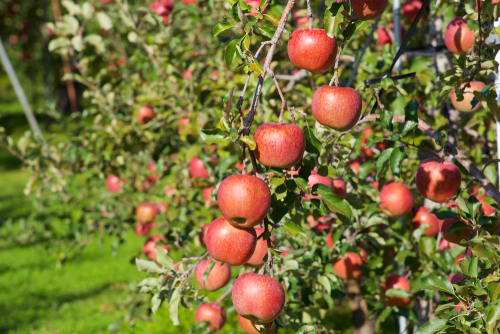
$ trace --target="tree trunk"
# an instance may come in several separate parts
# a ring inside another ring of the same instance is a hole
[[[346,283],[349,302],[352,313],[352,319],[355,329],[353,334],[375,334],[375,319],[370,320],[368,315],[366,303],[361,295],[359,285],[357,281],[351,281],[351,280]]]

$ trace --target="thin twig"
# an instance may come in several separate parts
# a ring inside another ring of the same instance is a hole
[[[480,171],[482,173],[483,173],[486,167],[493,163],[497,163],[500,162],[500,159],[492,159],[488,161],[484,164],[483,165]]]
[[[292,118],[293,122],[294,125],[295,123],[295,118],[291,111],[290,110],[283,95],[278,82],[272,70],[268,68],[267,72],[272,78],[274,82],[282,101],[282,104],[279,119],[279,124],[283,124],[283,117],[285,106],[289,113]]]
[[[220,305],[223,300],[232,292],[233,286],[232,284],[223,294],[224,295],[222,295],[217,299],[216,303],[218,303]]]
[[[478,40],[479,38],[478,45],[478,53],[476,67],[474,71],[468,81],[466,85],[464,85],[461,89],[463,94],[466,88],[472,81],[481,68],[481,58],[482,38],[481,17],[482,5],[480,0],[476,0],[478,16],[477,22],[478,22],[479,31]]]
[[[332,86],[334,83],[337,88],[338,86],[339,81],[338,78],[338,70],[340,58],[340,56],[343,50],[345,42],[346,42],[347,38],[344,38],[337,53],[334,70],[334,75],[331,80],[329,84],[329,86]]]
[[[312,29],[313,27],[314,20],[313,19],[313,15],[311,7],[310,0],[306,0],[307,6],[307,14],[308,12],[309,21],[308,28]]]

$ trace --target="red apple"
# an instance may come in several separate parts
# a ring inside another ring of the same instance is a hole
[[[312,193],[312,189],[315,184],[322,184],[327,186],[333,190],[334,188],[333,183],[333,179],[319,175],[315,170],[311,171],[311,174],[308,179],[308,186],[310,190]],[[316,195],[306,194],[305,198],[310,199],[321,199],[321,195]]]
[[[245,318],[244,318],[238,314],[238,322],[241,328],[245,333],[250,334],[261,334],[261,333],[256,327],[252,321]],[[273,322],[269,322],[271,323],[263,324],[266,328],[265,334],[274,334],[276,330],[271,330],[270,327],[272,326]]]
[[[331,218],[327,220],[327,216],[322,216],[317,219],[319,220],[314,220],[314,217],[311,215],[310,214],[307,218],[307,225],[312,228],[314,228],[319,225],[323,224],[324,225],[331,225],[335,223],[336,221],[336,219],[335,218]]]
[[[157,246],[156,243],[159,241],[165,241],[165,238],[162,237],[158,235],[153,235],[147,239],[143,247],[142,251],[144,255],[148,257],[151,261],[156,261],[157,257],[157,253],[156,249],[157,247],[161,247],[169,251],[169,247],[166,245],[161,245]]]
[[[209,274],[207,279],[203,280],[204,274],[211,260],[204,260],[197,265],[195,272],[195,276],[197,281],[201,288],[207,291],[215,291],[227,285],[231,278],[231,270],[230,266],[226,263],[216,262]]]
[[[463,274],[459,273],[455,273],[455,274],[450,275],[448,279],[452,284],[457,284],[463,280],[468,279],[469,277]]]
[[[175,187],[167,187],[165,190],[165,195],[170,198],[172,198],[174,193],[176,189]]]
[[[370,20],[375,19],[383,14],[388,4],[388,0],[351,0],[351,6],[355,13],[358,20]]]
[[[469,29],[466,22],[460,17],[457,17],[451,20],[446,29],[444,35],[444,40],[447,47],[450,51],[458,55],[469,50],[474,43],[474,31]]]
[[[285,301],[285,293],[281,284],[273,278],[264,275],[260,275],[252,273],[245,273],[237,278],[233,286],[232,299],[234,307],[237,313],[243,317],[252,321],[263,323],[269,323],[278,317],[281,313],[283,309]]]
[[[386,44],[392,45],[395,39],[394,27],[394,23],[391,23],[390,27],[390,31],[386,28],[380,28],[382,27],[377,28],[377,32],[379,44],[382,46]],[[401,26],[401,39],[402,41],[405,37],[405,30],[404,25],[401,21],[400,28]]]
[[[455,260],[456,265],[458,266],[462,261],[466,260],[466,256],[464,254],[460,254]],[[473,255],[472,251],[469,248],[467,251],[467,257],[471,258]]]
[[[183,76],[185,80],[190,80],[192,78],[193,72],[191,69],[189,69],[185,71],[184,72]]]
[[[309,22],[309,17],[306,9],[296,9],[292,14],[292,20],[294,24],[297,28],[308,28]]]
[[[473,108],[471,103],[474,98],[474,91],[480,92],[485,87],[484,83],[477,81],[473,81],[470,83],[470,87],[466,87],[463,93],[464,99],[461,101],[457,101],[457,97],[454,89],[451,91],[450,98],[452,104],[458,111],[465,112],[474,112],[482,110],[483,106],[481,102],[478,102]],[[463,88],[467,83],[463,83],[459,88]]]
[[[382,293],[384,301],[387,306],[391,306],[406,307],[410,304],[411,300],[408,298],[391,297],[385,296],[385,292],[390,289],[403,289],[410,292],[409,280],[403,276],[392,274],[386,277],[386,282],[381,283],[382,289]]]
[[[150,9],[154,10],[157,14],[158,15],[164,17],[168,17],[172,11],[174,6],[172,2],[168,0],[162,0],[160,1],[154,1],[154,2],[150,4],[149,9]]]
[[[106,4],[113,2],[113,0],[96,0],[101,3]]]
[[[250,6],[252,7],[253,11],[258,11],[258,10],[261,0],[246,0],[245,3]],[[258,15],[255,13],[249,13],[244,15],[249,15],[257,17],[256,16]],[[262,13],[265,13],[267,11],[267,7],[266,10]]]
[[[468,226],[467,222],[463,221],[467,227],[462,228],[459,230],[462,236],[456,235],[456,230],[448,233],[448,231],[453,225],[462,221],[463,220],[448,219],[443,220],[439,222],[439,229],[444,239],[452,243],[459,244],[463,240],[468,240],[472,229]]]
[[[152,223],[157,213],[157,208],[155,204],[147,203],[141,203],[137,208],[135,213],[138,220],[140,222],[147,224]]]
[[[483,212],[484,212],[486,216],[489,216],[495,213],[496,211],[495,209],[484,201],[484,199],[488,197],[487,195],[483,195],[476,198],[481,202],[481,208]]]
[[[135,233],[140,236],[144,236],[148,234],[150,231],[152,227],[152,224],[145,224],[140,222],[139,221],[134,229]]]
[[[142,124],[147,123],[153,119],[154,115],[155,114],[153,109],[148,105],[144,105],[146,106],[143,106],[139,109],[137,119],[139,124]]]
[[[366,127],[360,132],[364,135],[363,136],[361,143],[361,149],[364,154],[368,157],[370,158],[374,157],[376,153],[370,148],[366,148],[365,146],[371,132],[371,128],[370,127]],[[375,148],[381,152],[382,151],[386,149],[387,145],[385,141],[381,142],[379,142],[375,144]]]
[[[344,258],[340,258],[333,262],[333,270],[337,276],[341,278],[341,279],[358,280],[363,276],[363,270],[359,266],[364,264],[361,258],[358,254],[352,253],[346,253]]]
[[[204,179],[205,178],[209,178],[209,174],[205,166],[201,160],[196,156],[195,156],[191,161],[189,165],[189,170],[191,177],[196,178],[196,177]],[[211,160],[213,159],[212,157]]]
[[[207,224],[201,227],[202,230],[199,234],[199,239],[201,244],[205,247],[206,247],[206,237],[208,230],[208,229],[210,226],[210,224]]]
[[[256,232],[254,228],[248,228],[246,229],[233,227],[225,218],[216,218],[211,224],[207,232],[206,239],[206,245],[210,256],[216,260],[226,263],[232,266],[240,266],[246,263],[251,257],[256,247],[257,237]]]
[[[344,180],[339,178],[335,178],[337,179],[333,179],[333,193],[343,198],[345,198],[347,193],[346,188],[346,184]]]
[[[296,67],[307,70],[314,74],[318,74],[326,72],[332,65],[335,61],[337,52],[337,41],[335,37],[332,38],[328,37],[324,29],[302,28],[294,31],[291,36],[288,42],[288,55],[291,61]]]
[[[162,214],[167,213],[169,208],[168,203],[167,203],[163,201],[157,204],[156,203],[157,210],[157,214]]]
[[[227,221],[232,225],[239,228],[248,228],[253,227],[261,223],[266,216],[270,208],[271,200],[271,196],[269,188],[263,180],[257,177],[249,175],[232,175],[222,181],[217,192],[217,201],[222,214]]]
[[[199,306],[196,311],[195,316],[195,323],[206,321],[210,322],[210,324],[207,328],[212,331],[217,331],[221,329],[224,325],[226,321],[226,313],[223,307],[222,307],[217,303],[209,302],[211,303],[204,303]]]
[[[439,219],[433,214],[428,213],[431,210],[423,206],[418,209],[416,214],[412,221],[412,228],[413,230],[417,229],[421,226],[430,224],[430,226],[425,229],[424,234],[429,237],[432,237],[437,235],[439,231]]]
[[[456,244],[450,242],[443,238],[440,243],[438,249],[438,253],[440,253],[445,249],[451,250],[452,248],[456,246]]]
[[[338,131],[343,132],[352,129],[356,124],[360,117],[362,109],[362,102],[359,93],[354,89],[347,87],[338,87],[325,85],[318,88],[314,94],[311,107],[313,116],[320,124],[328,126]]]
[[[380,208],[384,213],[391,217],[400,217],[404,216],[409,213],[413,209],[414,201],[413,197],[409,189],[403,184],[395,182],[391,182],[393,183],[386,184],[382,189],[380,193],[380,202],[381,200]]]
[[[430,158],[422,161],[417,170],[415,178],[415,181],[418,192],[424,197],[437,203],[444,203],[455,197],[456,192],[460,189],[461,181],[461,173],[457,166],[450,162],[444,160],[442,161]]]
[[[247,262],[244,266],[255,267],[261,267],[265,263],[263,259],[268,252],[268,249],[267,240],[264,240],[262,236],[261,238],[257,240],[256,247],[254,252],[252,256]],[[265,232],[265,228],[255,228],[256,233],[257,237],[258,237]],[[273,242],[274,238],[271,234],[271,242],[272,240]]]
[[[208,187],[204,189],[203,188],[202,195],[203,197],[205,202],[211,202],[212,194],[212,193],[215,188],[215,187],[211,186],[213,187]]]
[[[112,174],[109,174],[107,177],[106,182],[106,186],[109,192],[116,193],[120,192],[121,187],[123,183],[123,181],[121,180],[116,176]]]
[[[298,126],[291,124],[265,123],[257,128],[255,132],[254,137],[257,147],[254,152],[257,159],[265,166],[287,169],[300,163],[305,151],[305,136],[303,132]]]
[[[417,15],[423,4],[423,0],[406,0],[404,4],[401,8],[404,16],[410,21],[414,21]]]
[[[182,0],[183,3],[187,5],[191,5],[196,4],[196,0]]]

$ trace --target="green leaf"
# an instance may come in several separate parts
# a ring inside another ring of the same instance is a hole
[[[394,149],[395,148],[391,148],[384,150],[379,156],[377,160],[376,165],[377,171],[376,178],[378,181],[378,176],[384,166],[384,164],[391,156]]]
[[[392,121],[393,117],[393,112],[387,109],[384,109],[380,114],[380,120],[384,129],[385,129],[391,132],[393,131],[393,125]]]
[[[455,295],[454,289],[452,284],[445,278],[434,275],[430,275],[430,276],[421,277],[419,281],[420,287],[423,291],[425,289],[429,290],[433,290],[446,293],[451,295]]]
[[[220,23],[219,23],[214,27],[213,32],[214,37],[218,36],[221,33],[225,31],[234,27],[234,24],[230,22],[222,22]]]
[[[311,154],[319,155],[322,148],[322,143],[318,140],[314,134],[314,131],[308,127],[307,127],[303,130],[306,140],[306,151]]]
[[[237,45],[240,41],[240,39],[236,39],[232,41],[227,45],[224,56],[225,62],[228,67],[231,67],[237,53]]]
[[[291,236],[293,237],[294,236],[298,235],[305,236],[306,234],[300,227],[292,222],[288,221],[283,226],[283,230]]]
[[[265,17],[268,21],[270,21],[273,25],[277,27],[279,25],[280,19],[280,18],[274,15],[272,15],[266,14]]]
[[[318,175],[324,176],[325,177],[334,178],[338,176],[338,172],[331,166],[330,165],[326,166],[320,166],[317,171]]]
[[[405,298],[412,298],[412,294],[409,292],[403,289],[390,289],[385,292],[385,295],[390,297]]]
[[[156,249],[157,255],[157,261],[161,266],[169,268],[173,267],[174,265],[173,261],[168,254],[168,252],[165,248],[161,247],[157,247]]]
[[[276,31],[276,27],[275,29],[274,27],[264,24],[263,23],[259,29],[261,34],[269,38],[270,39],[272,39]]]
[[[493,303],[496,302],[500,293],[500,283],[494,282],[490,282],[488,285],[488,293],[489,297]]]
[[[444,327],[446,325],[447,321],[446,319],[436,319],[426,323],[420,327],[416,333],[417,334],[433,334],[439,332],[443,326]]]
[[[328,37],[332,38],[336,35],[338,26],[342,18],[340,9],[341,5],[342,4],[333,4],[330,8],[330,9],[325,10],[324,17],[325,32],[327,33]]]
[[[418,125],[418,112],[419,106],[416,100],[414,98],[405,108],[405,122],[401,130],[400,129],[400,133],[404,133],[413,129],[417,127]]]
[[[248,146],[252,151],[256,149],[257,146],[255,141],[251,135],[247,135],[249,136],[243,136],[239,139],[243,142],[248,145]]]
[[[390,158],[389,164],[392,172],[395,176],[399,177],[401,172],[401,165],[403,161],[407,158],[404,147],[400,146],[402,147],[395,147],[392,152]]]
[[[425,254],[430,258],[431,258],[435,255],[436,251],[436,241],[434,238],[428,237],[422,237],[419,242],[419,248],[418,246],[419,251],[424,253]]]
[[[175,289],[169,301],[169,306],[170,304],[169,311],[169,317],[171,321],[172,321],[174,326],[178,326],[180,324],[178,314],[178,308],[180,300],[180,289]]]
[[[315,327],[308,325],[304,325],[295,333],[298,334],[305,334],[310,333],[314,331],[316,331]]]
[[[325,185],[321,184],[316,184],[313,186],[312,193],[316,193],[320,195],[322,199],[325,204],[331,211],[339,213],[344,215],[348,217],[352,217],[352,211],[350,206],[348,202],[343,198],[333,193],[333,190],[329,187]]]
[[[471,260],[471,262],[468,269],[469,276],[474,277],[472,278],[477,278],[478,276],[478,257],[473,257]]]
[[[158,267],[158,266],[155,262],[151,261],[144,260],[136,258],[136,266],[139,271],[145,271],[146,273],[153,274],[158,274],[162,272],[162,269]]]
[[[264,74],[264,70],[263,69],[258,61],[253,61],[253,62],[249,64],[249,66],[252,70],[260,75],[262,75]]]
[[[310,192],[307,181],[299,177],[294,177],[294,179],[293,179],[298,186],[306,193],[304,194],[309,194]]]
[[[443,207],[444,208],[440,208],[438,212],[431,211],[439,220],[450,219],[457,219],[457,221],[460,217],[460,216],[457,211],[452,209]]]
[[[373,137],[369,137],[365,145],[365,148],[368,148],[372,146],[373,144],[384,141],[385,140],[384,137],[376,136],[371,136]]]
[[[229,143],[231,142],[231,138],[228,133],[223,131],[219,129],[201,129],[200,132],[200,137],[207,143],[215,143],[220,145],[224,145]]]
[[[270,184],[274,186],[278,186],[284,183],[285,181],[285,177],[272,177],[270,180]]]
[[[322,275],[318,275],[318,281],[325,289],[328,295],[330,295],[331,291],[331,285],[330,281],[327,277]]]
[[[494,303],[496,304],[490,304],[490,308],[487,314],[485,319],[486,321],[486,329],[488,333],[489,334],[493,334],[499,326],[500,324],[500,307],[499,302]]]
[[[468,210],[471,215],[476,215],[477,212],[481,205],[481,204],[478,199],[474,196],[470,196],[470,197],[467,202],[467,206]]]
[[[441,314],[448,310],[451,310],[456,306],[452,303],[446,303],[448,304],[443,304],[438,306],[434,312],[434,316],[437,317]]]

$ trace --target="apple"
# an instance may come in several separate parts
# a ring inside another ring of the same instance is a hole
[[[206,245],[210,256],[216,260],[226,263],[232,266],[240,266],[246,263],[252,256],[256,247],[257,237],[256,232],[254,228],[248,228],[246,229],[233,227],[225,218],[216,218],[211,224],[207,232],[206,239]]]
[[[183,3],[187,5],[191,5],[196,4],[196,0],[182,0]]]
[[[292,14],[292,20],[294,24],[297,28],[308,28],[309,22],[309,17],[306,9],[296,9]]]
[[[343,198],[345,198],[347,193],[346,188],[346,184],[344,180],[339,178],[334,178],[336,179],[333,179],[333,193]]]
[[[463,274],[459,273],[455,273],[455,274],[450,275],[448,279],[452,284],[457,284],[463,280],[468,279],[469,277]]]
[[[157,257],[157,253],[156,249],[157,247],[161,247],[169,251],[169,247],[166,245],[162,245],[156,246],[157,241],[165,241],[165,238],[162,237],[158,235],[151,235],[146,241],[144,245],[142,250],[143,254],[151,260],[156,262]]]
[[[162,214],[167,213],[169,208],[168,203],[167,203],[163,201],[161,202],[156,204],[157,210],[157,214]]]
[[[359,93],[354,89],[347,87],[338,87],[325,85],[318,88],[314,94],[311,107],[314,118],[321,124],[332,128],[340,132],[348,131],[354,127],[358,121],[360,117],[362,109],[362,102]]]
[[[172,11],[174,6],[172,2],[168,0],[162,0],[160,1],[154,1],[154,2],[150,4],[149,9],[150,9],[154,10],[157,14],[158,15],[164,17],[168,17]]]
[[[109,192],[116,193],[120,192],[121,186],[123,185],[123,181],[118,178],[118,177],[112,174],[109,174],[107,177],[106,182],[106,186]]]
[[[271,202],[271,194],[268,186],[263,180],[257,177],[249,175],[232,175],[223,180],[219,187],[217,194],[217,201],[221,212],[225,219],[232,225],[239,228],[248,228],[253,227],[261,223],[269,211]]]
[[[377,32],[379,44],[382,46],[386,44],[392,45],[394,41],[395,36],[394,33],[394,23],[391,23],[390,27],[391,31],[391,32],[386,28],[377,28]],[[403,40],[405,36],[405,30],[404,25],[401,21],[400,28],[401,26],[401,40]]]
[[[388,0],[350,0],[351,6],[356,15],[357,19],[362,21],[375,19],[383,14],[388,4]]]
[[[485,216],[489,216],[495,213],[496,211],[495,209],[484,201],[485,198],[489,198],[488,197],[487,195],[483,195],[476,198],[481,202],[481,207],[482,211],[487,215]]]
[[[341,279],[358,280],[363,276],[363,270],[359,266],[364,264],[361,258],[358,254],[352,253],[346,253],[344,258],[340,258],[333,262],[333,270],[337,276],[341,278]]]
[[[386,214],[391,217],[401,217],[411,212],[412,208],[413,210],[414,201],[413,197],[409,189],[403,184],[395,182],[391,182],[383,187],[380,193],[380,201],[382,202],[379,207]]]
[[[423,4],[423,0],[406,0],[402,7],[401,7],[403,14],[408,20],[413,22],[415,19],[417,15]]]
[[[261,238],[257,240],[256,247],[254,252],[251,258],[246,262],[245,266],[252,267],[262,267],[262,264],[263,266],[265,262],[263,259],[268,252],[268,248],[267,241],[262,236]],[[255,228],[256,233],[257,237],[258,237],[265,232],[265,228]],[[274,238],[271,234],[271,241],[274,241]]]
[[[471,103],[474,98],[474,91],[480,92],[485,87],[484,83],[477,81],[470,82],[470,87],[466,87],[463,93],[464,99],[461,101],[457,101],[457,97],[455,91],[456,90],[452,90],[450,95],[450,99],[455,109],[462,112],[474,112],[479,111],[483,109],[483,105],[479,101],[473,108]],[[460,87],[461,89],[468,83],[463,83]]]
[[[462,261],[466,260],[466,256],[464,254],[459,254],[455,260],[456,265],[458,266]],[[467,257],[471,258],[473,255],[472,250],[471,252],[470,247],[467,251]]]
[[[148,234],[150,231],[152,227],[152,224],[145,224],[140,222],[139,221],[134,229],[134,231],[135,233],[140,236],[144,236]]]
[[[439,222],[439,229],[444,239],[451,243],[459,244],[463,240],[468,240],[469,237],[472,230],[468,223],[462,220],[448,219],[443,220]],[[462,228],[458,230],[463,236],[456,235],[456,230],[449,233],[448,234],[448,230],[455,224],[461,222],[461,221],[465,223],[467,227]]]
[[[213,302],[204,303],[199,306],[196,311],[195,316],[195,323],[206,321],[210,322],[210,324],[207,328],[212,331],[217,331],[221,329],[224,325],[226,321],[226,313],[224,308],[217,303]]]
[[[215,187],[211,186],[213,187],[208,187],[203,189],[202,194],[203,197],[205,202],[211,202],[212,197],[212,193],[215,188]]]
[[[189,69],[187,70],[185,70],[183,76],[185,80],[189,80],[191,79],[193,74],[193,70]]]
[[[356,158],[356,159],[349,161],[347,165],[351,168],[355,175],[357,175],[359,173],[360,169],[359,167],[360,163],[365,162],[360,159],[361,158]]]
[[[137,119],[139,124],[142,124],[147,123],[153,119],[155,113],[154,112],[150,105],[146,105],[144,106],[143,106],[139,109]]]
[[[291,124],[265,123],[257,128],[255,132],[254,137],[257,147],[254,152],[256,157],[259,162],[268,167],[273,167],[287,169],[300,163],[304,155],[306,142],[304,133],[298,126]]]
[[[367,157],[372,158],[374,157],[376,153],[370,148],[366,148],[366,143],[371,133],[371,129],[370,127],[366,127],[360,132],[364,135],[363,136],[361,143],[361,150]],[[384,140],[383,142],[379,142],[375,144],[375,148],[381,152],[382,151],[386,149],[387,145],[387,144]]]
[[[314,74],[318,74],[326,72],[332,65],[335,62],[337,53],[337,41],[335,37],[332,38],[328,37],[324,29],[304,28],[294,30],[288,42],[288,55],[292,63],[297,67],[308,71]]]
[[[450,21],[444,33],[444,40],[446,45],[449,50],[455,54],[459,55],[464,52],[468,51],[474,43],[474,31],[468,28],[467,24],[461,17],[457,17]]]
[[[209,178],[209,173],[206,168],[203,162],[196,156],[191,160],[191,161],[189,165],[189,172],[191,177],[196,178],[203,178],[201,179]],[[211,160],[213,159],[212,157]]]
[[[322,224],[327,225],[331,225],[335,223],[336,221],[337,220],[333,217],[329,219],[327,219],[327,216],[322,216],[317,219],[319,220],[314,220],[314,217],[311,215],[310,214],[307,218],[307,225],[312,228],[314,228],[317,226]]]
[[[238,314],[238,322],[241,328],[245,333],[250,334],[261,334],[261,333],[256,327],[252,321],[247,319],[243,317]],[[271,330],[270,327],[272,326],[273,322],[269,322],[271,323],[264,324],[266,328],[265,334],[274,334],[276,330]]]
[[[155,204],[147,203],[141,203],[137,208],[135,213],[138,220],[140,222],[147,224],[152,223],[157,213],[157,208]]]
[[[455,244],[450,242],[443,238],[440,243],[438,247],[438,253],[443,253],[441,252],[445,249],[451,250],[453,247],[458,246]]]
[[[226,263],[216,262],[209,274],[206,280],[203,279],[204,274],[211,260],[204,260],[198,264],[195,270],[195,276],[197,281],[201,288],[205,290],[210,292],[215,291],[227,285],[231,278],[231,270],[230,266]]]
[[[285,292],[281,284],[273,278],[264,275],[260,275],[252,273],[245,273],[236,279],[233,286],[232,299],[234,307],[237,313],[243,317],[252,321],[263,323],[269,323],[278,317],[282,312],[285,302]]]
[[[250,6],[252,7],[253,11],[258,11],[258,10],[261,0],[246,0],[245,3]],[[244,15],[250,15],[256,17],[257,17],[257,14],[255,13],[249,13]],[[262,13],[265,13],[267,11],[267,7],[266,10]]]
[[[409,298],[405,298],[393,297],[385,296],[386,291],[390,289],[403,289],[410,292],[410,287],[408,279],[400,275],[392,274],[387,277],[385,282],[381,283],[382,289],[382,294],[384,301],[387,306],[391,306],[406,307],[410,304],[411,300]]]
[[[199,234],[199,240],[201,244],[205,247],[206,247],[206,237],[208,230],[208,229],[210,226],[210,224],[207,224],[201,227],[201,232]]]
[[[461,173],[458,167],[452,163],[444,160],[429,158],[422,161],[417,170],[415,178],[415,181],[418,192],[424,197],[436,203],[445,203],[455,197],[456,192],[460,189],[461,181]]]
[[[176,188],[171,186],[172,187],[167,187],[165,190],[165,195],[170,198],[172,198],[174,193],[176,190]]]
[[[425,229],[424,234],[429,237],[432,237],[437,235],[439,231],[439,219],[433,214],[428,213],[431,210],[423,206],[418,209],[416,214],[412,221],[412,230],[418,229],[421,225],[431,225]]]
[[[310,175],[308,179],[308,186],[310,190],[311,193],[312,191],[312,187],[316,184],[322,184],[327,186],[333,190],[334,188],[333,183],[333,179],[326,177],[317,174],[317,171],[313,170]],[[305,198],[310,199],[321,199],[321,195],[316,195],[306,194]]]
[[[113,2],[113,0],[96,0],[101,3],[106,4]]]

